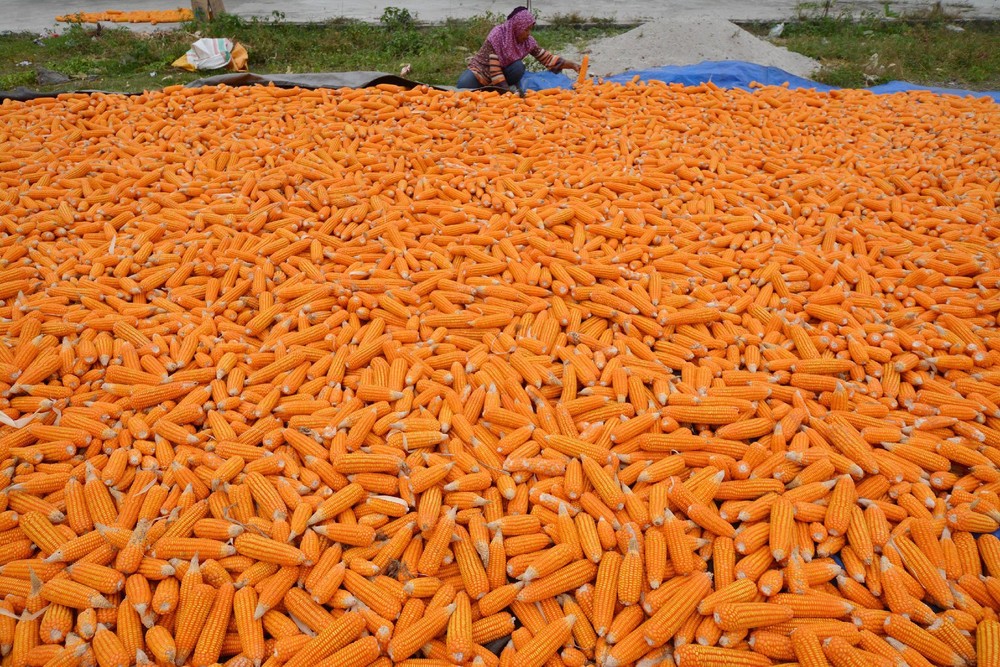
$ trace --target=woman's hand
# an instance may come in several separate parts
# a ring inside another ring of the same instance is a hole
[[[578,72],[580,71],[580,65],[572,61],[564,61],[562,69],[564,70],[569,69]]]

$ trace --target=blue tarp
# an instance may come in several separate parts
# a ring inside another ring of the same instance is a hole
[[[653,80],[694,86],[711,81],[721,88],[737,88],[748,90],[752,82],[767,85],[783,85],[787,83],[790,88],[811,88],[825,92],[838,88],[796,76],[778,68],[759,65],[743,61],[706,61],[696,65],[682,66],[668,66],[632,71],[608,77],[607,81],[622,83],[631,82],[637,75],[641,81]],[[934,93],[964,96],[990,97],[1000,104],[1000,91],[973,91],[922,86],[900,81],[893,81],[886,84],[866,89],[874,93],[890,93],[913,90],[929,91]],[[541,90],[555,88],[571,88],[573,81],[564,75],[547,72],[528,72],[522,81],[526,90]]]

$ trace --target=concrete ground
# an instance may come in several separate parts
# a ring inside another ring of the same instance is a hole
[[[821,5],[822,1],[780,0],[632,0],[628,2],[604,2],[582,3],[577,0],[543,0],[530,3],[533,10],[539,11],[542,18],[575,13],[581,16],[609,18],[625,24],[680,16],[715,18],[738,21],[745,20],[778,21],[795,17],[803,6]],[[465,18],[486,13],[505,14],[519,3],[530,4],[525,0],[390,0],[384,2],[333,0],[225,0],[226,10],[244,17],[270,18],[273,12],[281,12],[288,22],[318,22],[339,17],[376,22],[388,6],[407,9],[422,22],[441,22],[448,18]],[[66,27],[54,21],[56,15],[111,10],[161,10],[189,6],[188,0],[0,0],[0,31],[41,33]],[[945,10],[961,18],[974,19],[1000,19],[1000,0],[964,0],[960,2],[943,2]],[[881,15],[885,10],[885,3],[868,0],[837,0],[833,6],[832,13],[872,11]],[[893,12],[903,14],[931,7],[935,3],[925,0],[894,0],[888,3]],[[159,26],[131,26],[140,30],[172,27],[166,24]]]

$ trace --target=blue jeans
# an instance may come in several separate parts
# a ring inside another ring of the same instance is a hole
[[[503,71],[507,84],[511,86],[518,84],[525,73],[525,66],[522,60],[518,60],[503,68]],[[456,85],[459,89],[473,89],[483,87],[471,70],[466,69],[460,76]]]

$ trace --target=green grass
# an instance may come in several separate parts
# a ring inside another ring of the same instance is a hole
[[[35,34],[0,34],[0,90],[21,86],[50,91],[97,89],[129,92],[183,83],[218,72],[189,73],[169,66],[199,37],[228,37],[244,45],[249,53],[249,70],[259,73],[281,73],[368,70],[398,72],[405,62],[413,66],[409,77],[426,83],[452,85],[465,67],[466,58],[478,50],[490,28],[504,17],[484,16],[469,20],[452,20],[440,25],[420,25],[407,11],[389,7],[378,25],[337,19],[323,24],[287,24],[279,13],[269,20],[245,20],[230,14],[210,23],[190,23],[177,30],[142,34],[104,23],[99,30],[74,24],[62,35],[44,37],[39,45]],[[556,52],[628,29],[597,21],[573,20],[580,17],[569,17],[535,29],[534,34],[541,45]],[[69,83],[45,86],[37,84],[34,73],[36,65],[59,72],[73,79]],[[31,66],[17,65],[28,60]]]
[[[43,37],[26,34],[0,34],[0,90],[22,86],[47,91],[91,89],[137,91],[183,83],[217,72],[188,73],[170,66],[199,37],[229,37],[245,45],[250,55],[249,69],[259,73],[280,73],[367,70],[398,72],[404,63],[412,64],[411,78],[431,84],[452,85],[491,27],[504,17],[491,15],[430,26],[421,24],[405,10],[389,7],[377,25],[339,19],[321,24],[287,24],[278,12],[270,19],[241,19],[231,14],[211,23],[190,23],[177,30],[145,34],[103,23],[99,29],[74,25],[61,35]],[[857,18],[831,15],[826,1],[800,5],[801,20],[786,23],[784,34],[774,42],[819,60],[822,66],[816,80],[834,85],[858,87],[899,79],[919,84],[969,88],[979,90],[1000,89],[1000,22],[962,22],[963,32],[954,32],[952,19],[940,10],[898,18],[888,4],[883,14],[870,14]],[[594,39],[622,32],[632,26],[620,26],[574,13],[547,17],[547,24],[536,27],[535,36],[542,45],[556,52],[577,48]],[[39,66],[70,76],[68,84],[40,85],[34,73]],[[765,35],[771,24],[744,25],[755,34]]]
[[[952,22],[948,16],[938,11],[918,17],[893,18],[891,8],[887,8],[888,16],[867,15],[860,18],[820,16],[786,24],[782,36],[773,42],[818,60],[823,67],[815,79],[823,83],[848,87],[864,87],[892,80],[903,80],[923,85],[933,85],[981,90],[1000,90],[1000,22]],[[743,27],[759,35],[766,35],[771,25],[756,24]],[[962,32],[953,30],[955,26],[962,27]]]

